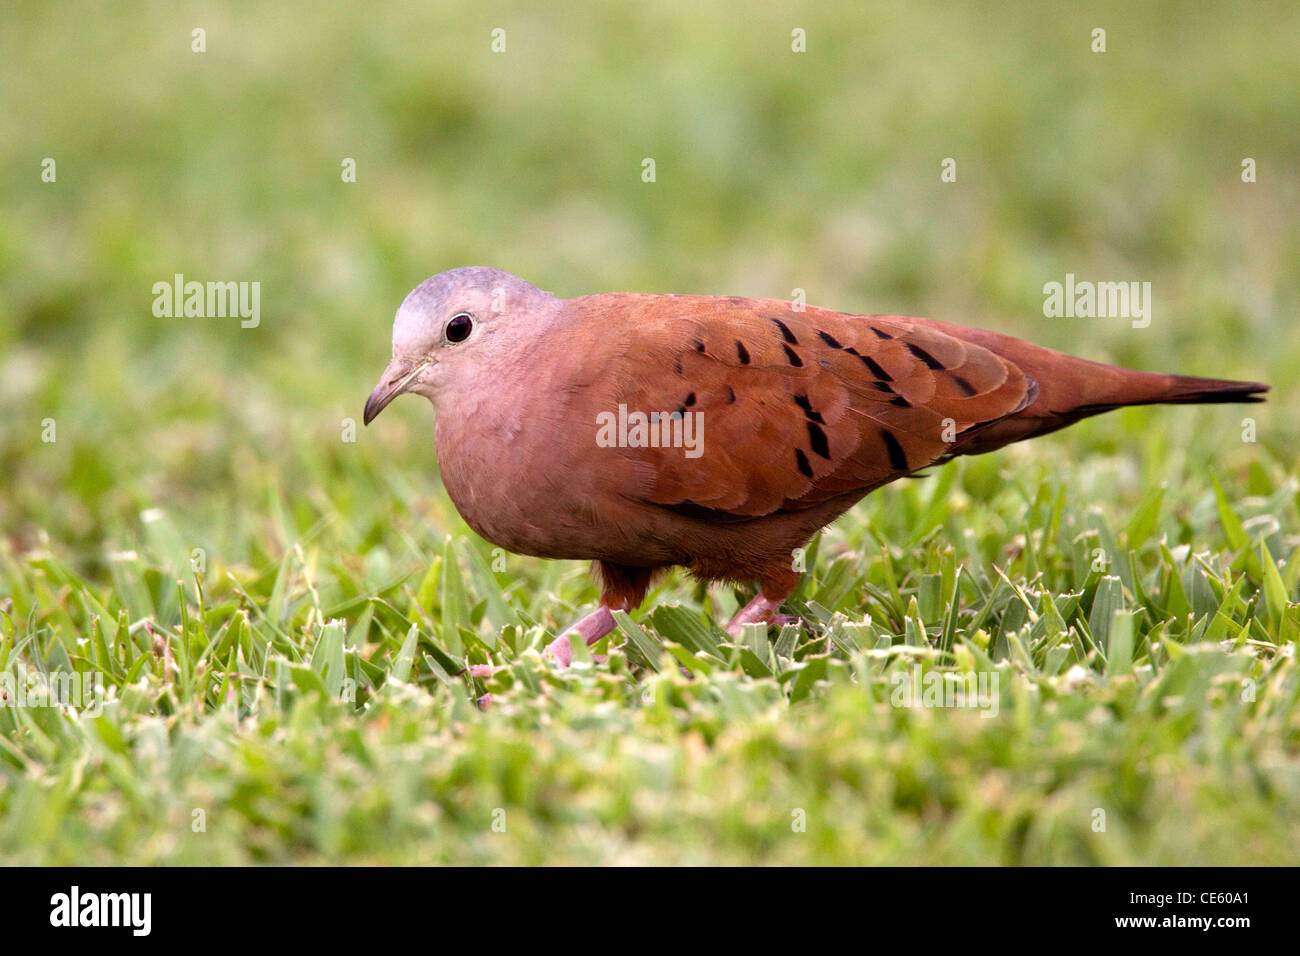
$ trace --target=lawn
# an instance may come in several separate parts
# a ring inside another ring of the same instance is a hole
[[[1300,7],[1106,3],[1077,8],[836,3],[607,5],[366,5],[350,11],[294,2],[264,6],[150,3],[135,11],[55,2],[6,10],[0,60],[0,676],[15,706],[0,707],[0,862],[36,864],[456,863],[1241,864],[1300,862],[1300,427],[1299,62]],[[360,408],[388,358],[392,311],[425,276],[465,263],[498,266],[564,296],[611,290],[794,297],[842,311],[915,314],[995,329],[1089,358],[1149,369],[1269,381],[1267,405],[1130,409],[881,489],[817,537],[793,603],[803,627],[753,628],[735,643],[717,628],[751,593],[669,574],[589,659],[561,672],[539,652],[598,595],[585,565],[503,554],[468,530],[440,486],[428,403],[405,397],[363,430]],[[1152,283],[1152,322],[1044,316],[1044,285],[1066,278]],[[259,321],[156,315],[154,288],[174,278],[260,283]],[[47,706],[38,689],[74,685],[101,692],[90,706]]]

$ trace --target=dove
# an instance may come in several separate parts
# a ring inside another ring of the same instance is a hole
[[[992,331],[901,315],[858,315],[779,300],[712,296],[608,293],[561,299],[497,268],[463,267],[433,275],[408,294],[394,316],[391,360],[363,408],[366,425],[403,392],[423,395],[433,403],[436,452],[443,485],[462,518],[482,538],[511,552],[543,558],[590,560],[600,582],[599,605],[547,647],[564,667],[572,660],[570,634],[592,645],[617,626],[612,612],[638,609],[656,572],[677,565],[704,581],[757,582],[758,594],[726,626],[733,636],[747,623],[773,622],[799,581],[796,551],[875,488],[961,455],[981,454],[1060,429],[1089,416],[1129,405],[1262,401],[1265,384],[1136,371],[1077,358]]]

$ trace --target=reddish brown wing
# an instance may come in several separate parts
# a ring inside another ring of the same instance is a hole
[[[702,454],[692,458],[680,447],[633,447],[622,449],[614,467],[623,469],[621,486],[640,488],[645,501],[755,516],[803,508],[852,492],[862,493],[949,456],[982,426],[1017,412],[1031,402],[1038,386],[1014,364],[987,349],[903,317],[850,315],[812,308],[796,312],[787,302],[666,296],[628,297],[610,331],[626,332],[603,381],[615,383],[602,399],[612,410],[622,403],[629,412],[696,413]]]

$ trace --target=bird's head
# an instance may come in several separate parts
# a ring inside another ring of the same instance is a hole
[[[551,316],[558,299],[507,272],[484,267],[463,267],[433,275],[409,293],[397,311],[393,326],[392,359],[365,404],[364,423],[368,425],[394,398],[405,392],[421,394],[436,402],[438,393],[483,386],[486,374],[512,372],[503,365],[518,335]]]

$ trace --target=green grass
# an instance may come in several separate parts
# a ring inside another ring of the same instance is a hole
[[[50,707],[0,707],[0,861],[15,863],[1293,863],[1300,858],[1300,484],[1297,480],[1300,247],[1295,6],[1103,6],[1085,12],[818,4],[740,15],[718,4],[679,3],[639,12],[594,5],[549,14],[529,6],[320,11],[315,5],[103,12],[53,3],[8,12],[0,48],[0,672],[97,675],[108,699],[98,715]],[[430,273],[467,262],[500,266],[565,296],[606,289],[791,296],[846,310],[912,313],[991,327],[1086,356],[1146,368],[1260,379],[1276,386],[1268,405],[1132,409],[876,492],[817,539],[795,602],[806,628],[750,632],[734,645],[716,628],[749,594],[669,575],[598,652],[610,659],[558,672],[538,652],[597,596],[585,566],[497,554],[458,518],[439,483],[427,404],[404,398],[350,442],[348,428],[387,358],[390,315],[408,288]],[[1042,319],[1041,286],[1066,274],[1154,283],[1153,325]],[[150,287],[172,275],[262,282],[262,324],[152,316]],[[894,706],[915,673],[997,676],[996,709]],[[208,26],[209,53],[188,52],[193,26]],[[1110,53],[1086,49],[1094,25],[1107,26]],[[808,29],[809,53],[789,53],[790,27]],[[358,158],[358,183],[339,182],[341,157]],[[488,51],[493,26],[508,29],[508,53]],[[944,156],[958,158],[958,183],[939,183]],[[39,181],[42,157],[58,159],[58,183]],[[1241,157],[1258,160],[1259,182],[1240,182]],[[640,182],[642,157],[657,158],[657,183]]]

